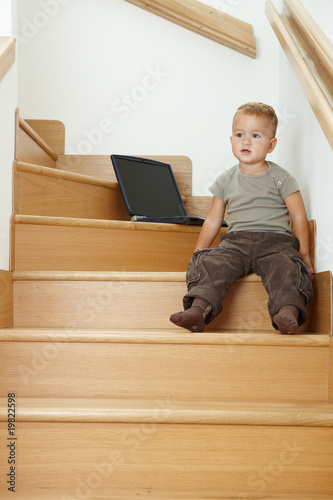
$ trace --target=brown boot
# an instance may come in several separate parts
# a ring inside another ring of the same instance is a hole
[[[204,332],[206,325],[206,320],[210,315],[212,310],[212,306],[206,301],[202,299],[198,298],[194,298],[191,308],[171,315],[169,320],[178,326],[186,329],[192,332]]]

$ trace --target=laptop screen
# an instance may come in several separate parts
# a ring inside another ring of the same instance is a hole
[[[188,216],[185,208],[175,179],[170,165],[152,160],[127,156],[117,155],[112,155],[111,158],[122,195],[129,215],[138,215],[150,217],[163,217]]]

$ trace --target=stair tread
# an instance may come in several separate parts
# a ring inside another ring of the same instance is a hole
[[[160,271],[13,271],[12,275],[14,281],[28,280],[55,281],[126,281],[171,282],[185,282],[186,278],[186,273],[181,271],[180,272]],[[258,283],[262,282],[261,277],[254,273],[250,273],[244,277],[237,280],[241,282]],[[329,275],[331,271],[324,271],[319,273],[321,275],[325,273]]]
[[[241,400],[183,399],[178,399],[170,397],[162,398],[143,398],[121,397],[104,399],[100,398],[30,398],[20,397],[17,402],[19,411],[16,417],[16,421],[81,422],[103,422],[118,423],[151,422],[163,424],[205,424],[228,425],[259,425],[329,427],[333,427],[333,403],[321,400],[299,401]],[[0,420],[5,421],[8,416],[7,399],[0,398]]]
[[[46,271],[13,271],[13,280],[16,281],[29,280],[52,281],[122,281],[155,281],[185,282],[185,272],[143,272],[121,271],[111,271],[107,272],[99,271]]]
[[[168,344],[227,345],[252,345],[279,346],[329,347],[330,337],[326,334],[314,333],[306,333],[290,335],[282,335],[273,329],[266,332],[255,333],[232,331],[218,331],[206,333],[192,333],[170,325],[170,329],[93,329],[81,329],[77,328],[72,330],[61,328],[33,328],[13,327],[0,329],[0,342],[67,342],[90,343],[135,343]]]
[[[99,491],[98,500],[136,500],[139,498],[153,500],[169,500],[173,499],[180,500],[239,500],[243,499],[250,500],[332,500],[333,495],[332,492],[324,493],[319,493],[315,492],[311,493],[270,493],[258,494],[238,491],[237,493],[233,492],[217,491],[207,488],[203,491],[199,490],[191,491],[179,491],[175,489],[164,489],[161,491],[154,488],[147,488],[143,490],[134,488],[123,490],[117,488],[113,488],[104,493]],[[20,493],[20,500],[59,500],[59,489],[52,489],[48,489],[42,492],[34,491],[32,492],[24,491]],[[68,498],[75,498],[75,489],[68,494],[72,494]]]
[[[13,221],[18,224],[50,225],[55,226],[82,227],[117,228],[123,228],[131,230],[162,231],[171,232],[196,233],[200,233],[201,226],[175,224],[153,223],[147,223],[127,221],[96,219],[83,218],[65,217],[39,216],[35,215],[17,215],[13,215]],[[221,228],[221,234],[226,232],[226,228]]]

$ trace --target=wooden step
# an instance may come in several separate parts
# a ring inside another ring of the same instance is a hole
[[[135,273],[129,272],[31,272],[15,271],[13,275],[14,283],[14,327],[66,327],[70,324],[78,328],[98,329],[102,328],[131,329],[146,328],[169,329],[171,325],[169,318],[171,314],[182,309],[182,298],[186,292],[185,273],[169,272],[160,273],[148,272]],[[253,274],[236,281],[230,288],[224,300],[224,308],[221,314],[208,325],[207,331],[251,331],[255,333],[268,330],[274,332],[267,310],[267,294],[259,277]],[[316,273],[312,279],[314,287],[314,299],[308,309],[309,318],[299,331],[332,334],[332,289],[331,272]]]
[[[65,171],[86,175],[105,180],[116,181],[116,177],[110,159],[110,155],[69,155],[58,155],[56,164],[56,168]],[[139,155],[142,157],[170,164],[172,168],[177,184],[182,195],[187,197],[192,195],[192,163],[189,157],[183,156]]]
[[[214,491],[210,489],[205,489],[199,492],[197,490],[177,491],[173,489],[166,488],[162,490],[153,489],[148,487],[138,492],[135,488],[127,489],[118,489],[115,491],[111,488],[102,499],[115,500],[136,500],[139,498],[154,500],[245,500],[332,500],[332,493],[316,493],[316,491],[303,493],[296,492],[290,493],[270,493],[262,495],[237,492],[237,494],[220,490]],[[33,492],[21,489],[20,500],[59,500],[59,489],[52,487],[47,489],[47,497],[43,490],[36,491],[34,488]],[[71,493],[63,494],[60,500],[77,500],[79,494],[82,496],[82,491],[88,492],[89,498],[101,500],[100,490],[95,497],[94,488],[89,488],[89,486],[84,490],[80,491],[78,486],[72,489]],[[13,497],[8,495],[3,497],[5,500]]]
[[[185,271],[192,256],[201,227],[170,224],[136,223],[129,221],[111,221],[95,219],[60,217],[50,217],[27,215],[13,215],[11,221],[11,270],[87,271]],[[311,230],[311,255],[315,263],[315,226],[314,221],[310,221],[309,226]],[[219,245],[219,235],[226,233],[226,228],[222,228],[212,245]]]
[[[15,118],[15,161],[23,163],[28,163],[65,172],[93,177],[102,181],[116,182],[116,178],[111,164],[110,155],[64,155],[65,145],[65,128],[62,122],[54,120],[24,120],[19,115],[19,109],[17,108]],[[179,189],[183,196],[189,215],[205,217],[209,210],[211,202],[211,196],[192,196],[192,162],[187,156],[181,156],[141,155],[141,156],[170,164],[174,173]],[[17,213],[40,214],[41,206],[37,202],[38,212],[36,206],[36,199],[31,206],[28,202],[28,211],[23,213],[23,207]],[[105,218],[127,220],[128,216],[124,212],[124,218],[120,217],[118,213],[118,194],[116,200],[111,202],[112,207],[115,203],[116,216],[104,217],[93,217],[103,219]],[[56,189],[57,188],[50,186],[51,182],[44,179],[47,188],[54,198]],[[45,200],[47,209],[58,210],[51,200]],[[71,216],[70,213],[55,212],[41,215]],[[24,203],[26,205],[28,195],[31,194],[31,189],[26,188]],[[65,210],[64,203],[58,200],[59,210]],[[79,207],[73,207],[73,200],[69,208],[77,211]],[[15,195],[16,208],[19,199]],[[81,214],[75,217],[87,217]],[[34,185],[34,193],[38,186]],[[13,187],[15,193],[16,182]],[[103,200],[98,200],[99,205]],[[72,183],[69,188],[73,189]],[[106,193],[103,192],[103,199]],[[119,210],[124,209],[119,206]],[[32,188],[31,184],[28,188]],[[81,206],[81,210],[85,208]]]
[[[166,329],[143,328],[139,329],[128,329],[124,327],[120,329],[103,329],[57,328],[8,327],[0,328],[0,342],[39,342],[92,343],[124,343],[128,344],[135,343],[155,344],[206,345],[223,345],[232,346],[237,345],[260,346],[273,346],[329,347],[331,338],[325,334],[315,334],[311,333],[290,335],[281,335],[275,331],[263,331],[259,333],[227,331],[219,332],[192,333],[178,328],[170,323],[170,328]]]
[[[50,498],[56,490],[61,500],[79,498],[84,494],[90,498],[122,498],[118,493],[149,498],[156,492],[167,498],[214,498],[218,499],[251,498],[295,498],[303,492],[306,499],[317,493],[318,500],[333,492],[333,444],[332,407],[324,402],[310,402],[299,404],[291,402],[241,402],[234,406],[229,402],[212,402],[168,400],[91,400],[29,400],[18,396],[16,405],[19,410],[14,439],[8,440],[17,456],[17,492],[21,487],[25,494],[35,494],[35,498]],[[0,429],[2,443],[7,440],[8,430],[6,397],[2,407]],[[9,451],[3,446],[0,451],[0,469],[3,477],[8,471],[7,456]],[[1,485],[1,498],[9,498],[9,492]]]
[[[127,212],[117,182],[109,180],[38,165],[23,162],[13,161],[14,200],[14,213],[16,214],[58,217],[84,218],[112,220],[131,220]],[[189,197],[183,196],[183,200],[189,210],[205,216],[211,197]]]
[[[28,397],[109,398],[135,395],[141,398],[214,398],[237,401],[249,398],[265,400],[295,400],[328,399],[329,335],[306,335],[282,336],[275,332],[263,332],[259,334],[246,334],[227,332],[223,334],[212,333],[202,334],[181,333],[180,329],[160,330],[83,330],[69,324],[67,328],[60,329],[13,328],[0,330],[0,394],[3,398],[9,390]]]
[[[22,163],[29,163],[62,171],[87,176],[106,181],[116,182],[116,177],[111,164],[110,155],[96,155],[64,154],[65,146],[65,128],[62,122],[54,120],[25,120],[20,117],[18,107],[15,116],[15,160]],[[192,197],[192,162],[187,156],[153,155],[143,155],[139,156],[170,164],[180,191],[185,199],[188,199],[187,210],[190,215],[206,217],[211,203],[211,196]]]
[[[212,196],[192,196],[192,164],[191,159],[185,156],[155,155],[144,155],[139,156],[170,164],[178,186],[183,198],[188,214],[193,216],[206,217],[211,206]],[[116,177],[110,162],[110,155],[59,155],[56,164],[56,168],[65,171],[91,176],[103,180],[116,181]]]
[[[19,214],[43,216],[84,218],[114,220],[131,220],[128,215],[117,183],[85,175],[77,174],[52,168],[15,161],[13,165],[14,193],[14,213]]]
[[[185,226],[174,224],[137,223],[129,221],[114,221],[16,215],[11,220],[11,268],[17,270],[82,271],[107,271],[111,269],[115,271],[185,271],[193,252],[200,230],[198,226]],[[225,228],[221,228],[221,233],[225,232]]]
[[[20,117],[18,107],[15,116],[15,160],[22,163],[29,163],[66,172],[93,177],[102,181],[117,182],[111,163],[110,155],[94,155],[64,154],[65,146],[65,128],[62,122],[54,120],[25,120]],[[211,196],[192,196],[192,162],[187,156],[153,155],[141,155],[141,156],[170,164],[174,173],[179,189],[187,203],[187,210],[190,215],[205,217],[210,207],[211,201]],[[48,183],[48,189],[52,191]],[[27,213],[31,213],[30,207]]]

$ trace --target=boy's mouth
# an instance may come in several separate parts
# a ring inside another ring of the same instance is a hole
[[[241,150],[241,153],[244,154],[250,154],[251,152],[252,151],[246,148],[245,148]]]

